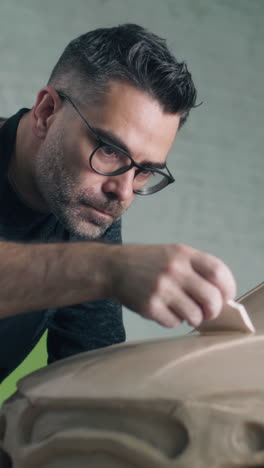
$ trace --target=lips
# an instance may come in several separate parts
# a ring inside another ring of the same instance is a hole
[[[86,205],[88,206],[99,213],[109,217],[113,217],[113,215],[107,212],[102,210],[90,205]]]
[[[91,204],[87,202],[82,200],[81,203],[87,207],[90,208],[98,213],[108,217],[115,218],[119,216],[120,216],[120,209],[119,211],[115,213],[116,212],[110,212],[106,211],[103,209],[97,208],[96,206],[92,205]]]
[[[98,212],[102,214],[107,216],[111,216],[112,218],[112,215],[104,211],[100,210],[96,208],[92,208],[94,209]]]

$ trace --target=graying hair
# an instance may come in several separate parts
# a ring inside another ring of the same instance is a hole
[[[113,80],[125,81],[142,90],[158,101],[166,113],[180,113],[180,127],[185,122],[191,109],[196,106],[197,93],[190,73],[185,62],[179,62],[168,49],[165,40],[135,24],[124,24],[117,27],[97,29],[82,35],[70,42],[60,57],[51,74],[48,84],[54,86],[78,99],[89,96],[93,99],[99,99],[106,91]]]

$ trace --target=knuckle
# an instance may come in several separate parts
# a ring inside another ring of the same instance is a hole
[[[191,311],[190,311],[188,315],[187,322],[192,326],[196,327],[200,325],[203,319],[203,317],[202,310],[197,306],[198,307],[193,307]]]
[[[231,275],[230,286],[230,291],[228,297],[228,298],[232,299],[235,298],[235,297],[237,293],[237,287],[236,282],[233,276],[234,275]]]
[[[176,257],[171,260],[168,266],[168,271],[167,271],[170,276],[177,277],[181,277],[183,278],[187,276],[188,268],[187,261],[183,258],[178,258]]]
[[[219,259],[215,257],[210,256],[206,258],[207,264],[206,268],[207,272],[206,276],[207,280],[213,284],[220,289],[223,295],[227,299],[233,299],[236,294],[236,282],[234,277],[231,271],[227,265]]]
[[[175,258],[171,260],[168,266],[168,274],[173,276],[178,275],[183,273],[183,267],[181,262],[176,258]]]
[[[159,301],[157,296],[155,295],[154,295],[150,297],[148,301],[145,305],[144,309],[144,313],[142,315],[147,319],[156,321],[159,317],[159,309],[160,301]]]
[[[223,285],[223,295],[225,299],[225,300],[234,299],[236,295],[236,282],[231,271],[228,268],[226,271],[224,284]]]
[[[216,261],[212,262],[208,269],[208,278],[212,283],[217,284],[217,285],[222,283],[223,277],[223,266],[221,262],[219,261]]]
[[[184,303],[184,302],[177,308],[177,312],[179,316],[184,318],[188,323],[190,325],[195,327],[198,326],[201,322],[203,318],[202,310],[200,305],[199,304],[194,302],[190,303]]]
[[[190,261],[190,249],[191,248],[186,245],[182,244],[174,244],[170,249],[168,257],[167,266],[166,272],[170,275],[176,276],[181,275],[185,275]]]
[[[163,297],[162,296],[167,293],[168,287],[168,279],[167,274],[160,274],[156,279],[156,281],[154,287],[154,291],[155,295]]]
[[[186,251],[187,246],[186,245],[181,243],[178,243],[174,245],[174,248],[175,252],[180,253],[185,253]]]
[[[173,328],[180,324],[178,319],[177,321],[177,317],[172,316],[172,315],[166,307],[162,307],[161,301],[156,297],[153,297],[150,302],[148,311],[146,313],[145,317],[160,324],[161,325],[169,328]]]
[[[203,308],[205,317],[203,318],[208,319],[212,319],[217,317],[221,310],[222,306],[222,301],[221,296],[218,290],[217,290],[213,293],[212,293],[204,299],[203,304]]]
[[[176,244],[175,249],[175,255],[178,257],[185,257],[183,258],[189,257],[191,252],[191,248],[185,244],[179,243],[180,244]]]

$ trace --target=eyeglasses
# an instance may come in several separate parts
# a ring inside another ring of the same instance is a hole
[[[117,146],[107,143],[86,120],[81,113],[76,105],[68,95],[61,91],[55,90],[62,99],[66,99],[73,107],[85,123],[92,134],[98,142],[98,144],[89,157],[90,166],[94,172],[106,176],[117,176],[125,173],[134,167],[138,168],[135,172],[133,184],[133,192],[140,195],[149,195],[159,191],[175,181],[175,180],[165,163],[164,168],[168,171],[166,173],[156,168],[151,167],[147,165],[143,165],[136,163],[128,153]]]

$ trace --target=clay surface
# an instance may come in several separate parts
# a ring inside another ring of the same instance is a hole
[[[193,334],[183,337],[127,343],[79,355],[59,362],[34,373],[20,381],[17,393],[4,404],[0,414],[0,468],[138,468],[233,468],[264,467],[264,311],[260,304],[264,302],[263,286],[257,291],[258,299],[251,300],[255,308],[251,314],[250,300],[246,295],[248,313],[257,329],[256,334],[234,333],[209,333],[205,335]]]

